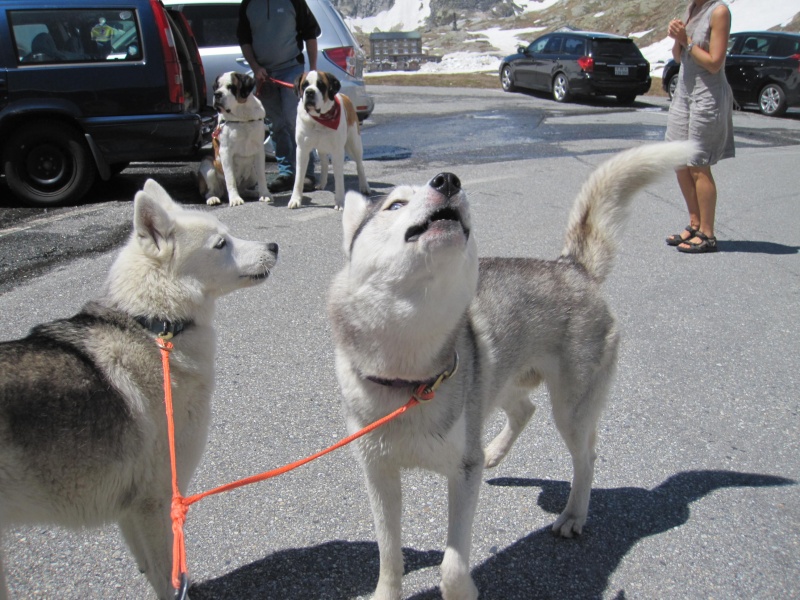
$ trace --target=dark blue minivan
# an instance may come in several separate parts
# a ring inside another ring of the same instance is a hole
[[[30,205],[46,206],[78,202],[98,177],[105,181],[132,162],[195,158],[201,147],[209,142],[215,121],[214,111],[206,106],[205,79],[200,55],[188,24],[180,13],[170,13],[159,0],[4,0],[0,5],[0,159],[4,178],[13,195]]]

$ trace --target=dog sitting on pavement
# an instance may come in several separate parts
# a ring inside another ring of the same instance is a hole
[[[366,196],[371,193],[363,165],[363,150],[359,124],[356,112],[351,100],[346,95],[339,93],[342,85],[335,76],[327,72],[311,71],[298,76],[294,83],[295,91],[299,98],[296,125],[296,164],[294,188],[288,205],[289,209],[300,208],[302,201],[304,175],[308,166],[309,152],[316,148],[320,156],[321,172],[317,188],[321,190],[327,185],[329,159],[332,163],[335,189],[335,209],[340,210],[344,207],[345,190],[344,183],[344,167],[345,151],[355,161],[359,180],[359,191]]]
[[[265,110],[255,94],[255,80],[252,76],[235,72],[227,72],[217,77],[214,86],[214,107],[218,112],[219,121],[212,138],[214,157],[203,157],[198,170],[198,179],[200,191],[209,205],[219,205],[226,195],[230,206],[236,206],[244,203],[243,196],[257,198],[263,202],[271,202],[272,198],[267,185],[265,170],[265,152],[264,148],[265,134]]]
[[[210,419],[210,402],[214,386],[215,332],[212,321],[216,298],[266,280],[277,260],[277,244],[237,239],[210,213],[181,208],[154,180],[148,180],[134,199],[133,233],[110,269],[103,296],[86,304],[78,315],[34,327],[26,338],[0,343],[0,525],[50,523],[71,527],[90,527],[116,521],[138,565],[161,600],[173,599],[172,568],[171,480],[161,358],[156,336],[171,337],[171,375],[174,410],[178,480],[184,493],[204,451]],[[0,575],[0,597],[6,598],[5,582]]]
[[[696,150],[690,142],[643,145],[613,157],[594,171],[582,188],[573,207],[561,256],[555,261],[520,258],[479,258],[467,198],[456,175],[442,172],[422,187],[401,186],[376,202],[348,191],[343,214],[343,236],[346,264],[330,286],[328,307],[336,349],[336,365],[347,427],[350,434],[405,405],[411,396],[439,386],[434,397],[356,441],[373,513],[380,558],[380,569],[375,600],[399,600],[404,569],[401,541],[401,469],[426,468],[448,477],[449,508],[447,544],[441,567],[441,591],[445,600],[475,600],[479,593],[470,576],[469,559],[473,522],[483,470],[501,462],[535,411],[529,393],[543,381],[549,392],[554,421],[572,456],[574,472],[568,503],[551,528],[565,538],[581,533],[586,521],[594,469],[597,426],[615,368],[619,333],[600,286],[609,273],[627,209],[635,192],[659,175],[687,163]],[[506,412],[506,426],[484,450],[482,446],[483,425],[496,408]]]

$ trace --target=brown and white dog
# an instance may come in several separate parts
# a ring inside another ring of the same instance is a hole
[[[317,189],[324,189],[327,183],[329,156],[333,166],[335,189],[335,209],[342,210],[344,206],[344,165],[345,151],[355,161],[359,180],[359,191],[366,196],[371,193],[363,166],[363,151],[359,124],[354,106],[346,95],[338,93],[342,85],[335,76],[327,72],[311,71],[299,75],[293,84],[299,99],[296,124],[296,142],[297,146],[295,180],[293,191],[288,207],[293,209],[301,206],[304,179],[311,150],[316,148],[320,156],[321,172]]]
[[[219,205],[226,194],[230,205],[234,206],[244,204],[243,196],[257,198],[262,202],[273,201],[267,186],[265,171],[265,153],[264,149],[265,131],[264,121],[265,111],[260,101],[255,95],[255,79],[248,75],[235,72],[225,72],[215,79],[213,107],[219,112],[219,123],[213,135],[212,143],[214,151],[214,158],[206,157],[201,161],[198,172],[199,187],[208,205]]]

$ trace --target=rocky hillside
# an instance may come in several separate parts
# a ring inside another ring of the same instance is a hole
[[[431,0],[431,17],[421,30],[424,42],[431,53],[442,54],[464,50],[491,53],[494,49],[485,41],[478,41],[468,32],[497,27],[505,30],[538,27],[545,28],[542,32],[530,35],[531,39],[544,32],[564,26],[628,35],[634,32],[648,32],[635,40],[640,48],[664,39],[668,20],[682,15],[685,1],[643,0],[565,0],[543,11],[523,13],[509,0]],[[395,0],[331,0],[345,16],[371,16],[390,8]],[[780,29],[800,32],[800,12],[792,22]],[[355,31],[356,36],[367,48],[368,32]]]

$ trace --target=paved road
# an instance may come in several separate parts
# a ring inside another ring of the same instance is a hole
[[[589,520],[584,535],[575,540],[554,539],[548,528],[566,501],[571,470],[568,455],[551,422],[544,393],[536,396],[541,408],[505,463],[486,474],[475,525],[472,562],[475,579],[485,599],[800,598],[800,465],[800,358],[800,257],[797,120],[774,121],[750,113],[737,115],[737,158],[718,164],[720,254],[685,256],[664,245],[663,238],[685,226],[686,214],[675,181],[665,178],[637,197],[614,272],[605,286],[624,333],[617,377],[600,431],[599,456]],[[205,456],[190,490],[194,492],[286,463],[325,447],[344,434],[325,306],[326,285],[342,264],[340,215],[331,209],[331,191],[310,193],[312,204],[298,211],[255,203],[215,211],[239,236],[279,242],[282,260],[266,285],[221,300],[217,318],[220,334],[213,427]],[[205,500],[191,509],[187,529],[189,565],[195,599],[337,599],[368,596],[377,579],[377,551],[359,467],[346,449],[275,480]],[[410,155],[366,162],[368,178],[379,193],[398,183],[422,183],[443,169],[458,174],[470,196],[481,255],[554,257],[559,253],[567,211],[583,180],[611,152],[642,143],[629,135],[558,137],[559,128],[612,132],[634,114],[576,107],[545,120],[552,136],[529,144],[533,157],[465,159],[462,144],[433,153],[409,143]],[[12,596],[22,598],[148,598],[150,593],[114,528],[78,533],[40,526],[15,529],[5,534],[5,557]],[[38,321],[71,314],[99,289],[114,252],[99,248],[0,290],[1,338],[17,337]],[[417,599],[437,598],[438,567],[446,530],[445,481],[434,475],[415,471],[405,476],[405,596]],[[92,204],[3,236],[20,248],[41,236],[62,235],[65,242],[92,229],[97,210],[122,222],[131,218],[129,202],[98,209]],[[383,91],[378,105],[415,116],[440,111],[435,92]],[[505,102],[516,112],[534,97],[464,90],[481,115]],[[666,116],[657,104],[634,113],[652,132],[664,131]],[[380,112],[364,131],[368,154],[382,141]],[[352,187],[356,170],[348,163],[348,182]],[[491,422],[487,437],[499,429],[500,421]],[[480,148],[480,134],[468,143]]]

